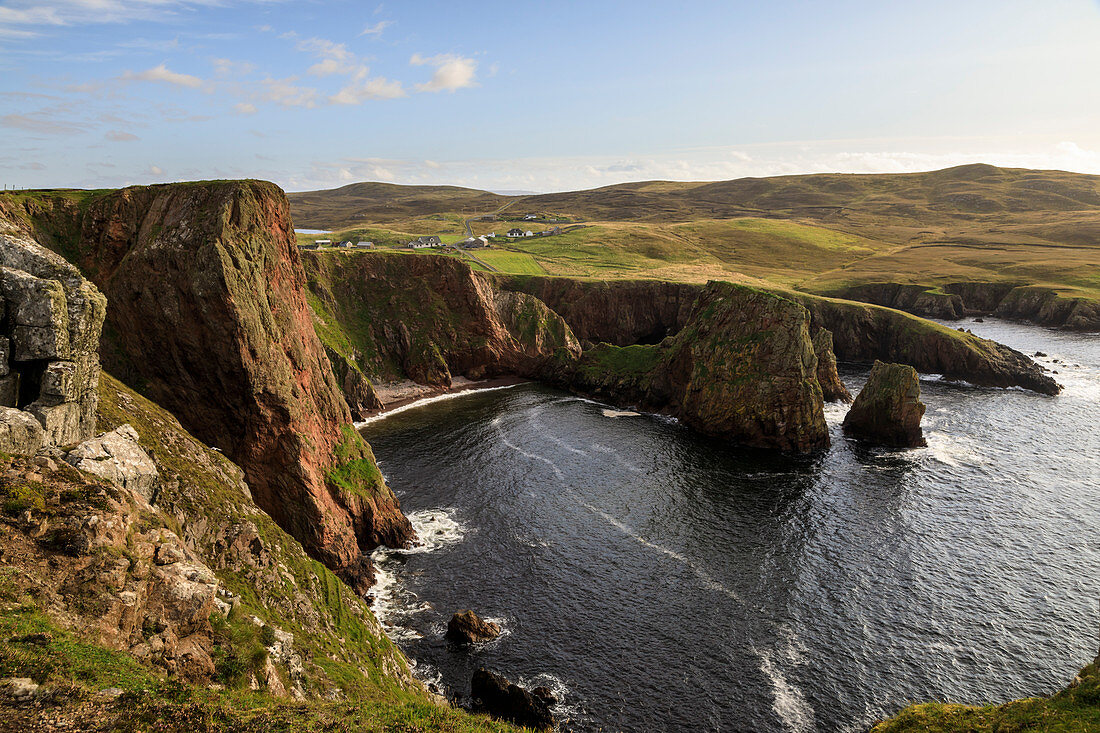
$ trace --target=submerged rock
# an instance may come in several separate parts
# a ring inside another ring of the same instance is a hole
[[[471,685],[471,695],[475,702],[475,706],[492,717],[535,729],[544,730],[553,729],[554,719],[546,702],[523,688],[510,682],[505,678],[481,667],[474,673]]]
[[[918,447],[926,445],[920,424],[926,406],[920,401],[920,386],[916,370],[909,366],[876,361],[866,384],[859,394],[844,420],[843,429],[849,435],[871,443],[895,447]]]
[[[841,380],[837,371],[837,362],[833,349],[833,333],[824,328],[818,328],[813,338],[813,346],[818,360],[817,371],[817,378],[822,390],[823,398],[826,402],[838,402],[851,403],[853,398],[848,390]]]
[[[501,629],[498,624],[486,621],[477,616],[472,610],[460,610],[453,615],[448,624],[446,638],[461,644],[471,644],[488,642],[499,636]]]

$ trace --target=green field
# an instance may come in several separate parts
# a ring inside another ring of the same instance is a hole
[[[760,279],[814,293],[835,293],[856,285],[888,282],[918,284],[932,288],[952,282],[1007,282],[1047,287],[1063,295],[1100,300],[1100,177],[1056,171],[1039,171],[971,165],[927,173],[870,175],[826,174],[698,183],[657,181],[616,185],[588,191],[513,197],[450,187],[407,187],[388,184],[359,184],[332,191],[290,195],[292,211],[300,226],[319,226],[328,221],[361,221],[376,241],[385,243],[418,234],[435,234],[461,240],[466,217],[495,212],[508,205],[502,217],[542,211],[589,225],[562,235],[513,242],[508,249],[527,254],[531,259],[505,259],[492,263],[506,273],[534,274],[532,262],[549,275],[600,278],[642,278],[700,282],[710,279]],[[503,233],[512,222],[473,222],[474,234]]]
[[[505,250],[491,249],[493,250],[479,250],[475,252],[476,256],[503,272],[511,274],[522,274],[543,275],[547,273],[530,254]]]

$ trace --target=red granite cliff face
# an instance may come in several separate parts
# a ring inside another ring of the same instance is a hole
[[[377,545],[403,546],[413,537],[411,527],[376,467],[371,451],[350,426],[352,417],[314,330],[285,195],[271,183],[243,181],[127,188],[96,198],[83,209],[75,258],[109,299],[102,357],[105,367],[171,410],[197,436],[222,450],[242,467],[257,503],[314,555],[362,591],[373,581],[368,553]]]

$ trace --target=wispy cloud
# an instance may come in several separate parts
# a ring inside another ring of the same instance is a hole
[[[256,106],[250,103],[246,103],[242,102],[234,105],[234,110],[237,114],[244,115],[251,115],[257,112]]]
[[[164,83],[171,85],[197,89],[203,86],[203,80],[192,75],[174,72],[167,68],[165,63],[141,72],[127,71],[118,78],[123,81],[140,81]]]
[[[372,25],[367,25],[359,35],[362,36],[380,36],[386,28],[392,25],[392,21],[384,20]]]
[[[434,66],[436,69],[431,79],[427,82],[415,85],[415,89],[420,92],[437,92],[446,91],[453,92],[462,88],[472,87],[477,85],[476,77],[477,63],[474,59],[451,54],[442,54],[426,57],[418,53],[411,57],[410,64],[417,66]]]
[[[18,114],[0,115],[0,126],[39,133],[55,135],[67,135],[82,132],[85,128],[78,124]]]
[[[115,130],[110,130],[105,134],[105,138],[110,141],[117,142],[125,142],[136,141],[140,139],[137,135],[123,131]]]

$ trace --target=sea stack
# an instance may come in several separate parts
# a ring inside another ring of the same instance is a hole
[[[875,361],[867,382],[855,400],[843,423],[844,432],[850,436],[871,443],[893,447],[919,447],[927,445],[919,423],[925,411],[925,406],[920,400],[920,389],[918,375],[914,367],[898,364],[891,364]]]
[[[836,402],[851,403],[853,398],[848,390],[841,380],[837,371],[837,361],[833,348],[833,333],[825,328],[819,328],[814,335],[812,343],[818,360],[817,371],[817,378],[821,387],[824,401],[829,402]]]

